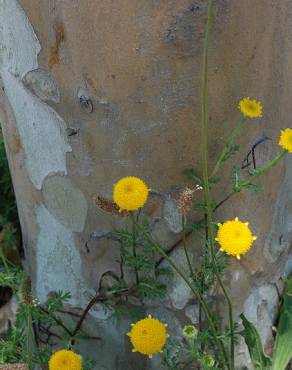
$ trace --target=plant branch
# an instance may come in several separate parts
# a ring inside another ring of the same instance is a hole
[[[186,233],[185,228],[186,216],[184,215],[182,215],[182,219],[183,237],[183,246],[184,250],[188,265],[190,272],[190,276],[192,277],[194,276],[194,272],[192,266],[188,252],[186,242]]]
[[[189,287],[196,298],[201,305],[204,311],[212,332],[213,333],[213,337],[217,345],[219,350],[222,354],[222,359],[226,362],[226,355],[224,346],[222,342],[218,339],[216,326],[213,321],[212,315],[207,304],[206,303],[203,296],[199,293],[191,283],[188,278],[185,274],[173,261],[167,254],[161,246],[151,238],[151,236],[146,233],[144,229],[140,225],[139,223],[136,223],[136,227],[144,236],[157,252],[166,259],[171,266],[177,273],[185,282]]]
[[[213,229],[213,218],[212,220],[213,209],[210,195],[210,191],[208,169],[208,119],[209,121],[208,112],[208,67],[209,45],[209,41],[211,29],[212,13],[212,0],[208,0],[208,12],[205,36],[203,63],[203,72],[202,103],[201,107],[202,113],[202,149],[203,171],[204,195],[207,212],[207,221],[210,245],[213,268],[228,305],[230,333],[230,369],[235,370],[234,361],[234,345],[233,322],[233,315],[231,302],[221,279],[217,264],[215,252]]]
[[[245,181],[239,183],[239,185],[238,189],[234,190],[237,192],[241,191],[241,190],[251,184],[258,178],[264,174],[266,172],[273,167],[283,158],[288,154],[288,151],[283,149],[278,152],[276,156],[269,161],[264,165],[255,171],[255,174]]]
[[[223,150],[220,156],[219,157],[218,161],[217,161],[213,170],[210,177],[212,178],[216,175],[219,170],[222,163],[223,162],[226,160],[226,154],[227,156],[229,150],[235,139],[241,131],[246,121],[244,117],[243,117],[236,126],[234,130],[232,131],[230,135],[227,139],[224,146]]]
[[[61,319],[60,319],[53,314],[51,313],[46,309],[42,306],[39,306],[39,309],[55,321],[56,324],[63,328],[64,331],[71,337],[72,337],[72,332],[66,326]]]
[[[272,167],[276,165],[287,153],[287,152],[288,151],[284,150],[278,153],[274,158],[265,165],[258,169],[256,173],[248,179],[240,184],[240,187],[235,190],[231,191],[227,196],[217,203],[213,209],[213,213],[214,212],[232,197],[236,194],[237,194],[245,187],[246,187],[266,172]],[[183,237],[182,237],[175,242],[166,252],[169,256],[183,241]],[[165,258],[161,257],[156,263],[156,268],[158,268]],[[190,231],[185,232],[185,238],[187,238],[191,235],[193,231],[189,230]],[[203,221],[204,221],[204,217],[198,221],[199,223]]]
[[[132,249],[133,257],[137,258],[136,245],[136,236],[135,219],[135,214],[134,212],[130,212],[130,216],[132,223]],[[137,267],[135,265],[134,271],[135,269],[135,273],[136,283],[138,286],[139,282],[139,275]]]
[[[101,295],[99,294],[95,296],[91,299],[86,307],[82,313],[80,318],[75,328],[72,333],[71,337],[75,337],[81,328],[83,323],[87,316],[87,315],[92,308],[96,303],[104,302],[107,301],[114,296],[121,295],[129,295],[133,293],[136,288],[137,287],[133,287],[131,288],[127,288]]]

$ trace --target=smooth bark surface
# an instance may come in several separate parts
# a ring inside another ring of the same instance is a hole
[[[168,248],[180,238],[181,221],[173,201],[176,189],[188,183],[182,173],[185,168],[194,167],[201,171],[200,148],[200,91],[204,28],[206,19],[206,1],[193,0],[165,1],[141,0],[20,0],[0,0],[0,75],[1,79],[0,114],[21,220],[27,268],[32,276],[35,292],[42,301],[53,290],[71,290],[73,306],[85,307],[91,293],[108,283],[109,272],[120,275],[120,261],[117,244],[107,239],[89,240],[94,231],[108,232],[124,222],[120,219],[96,209],[93,198],[96,194],[111,198],[113,183],[121,177],[131,175],[143,177],[152,188],[170,196],[151,198],[146,210],[149,216],[159,218],[156,233]],[[255,148],[256,162],[259,167],[277,151],[279,130],[291,126],[292,32],[292,3],[287,0],[251,0],[243,1],[219,0],[214,2],[214,22],[210,48],[210,133],[210,167],[221,152],[224,140],[239,120],[238,101],[245,96],[258,98],[264,105],[263,119],[248,122],[240,137],[241,152],[234,158],[239,166],[255,142],[265,136],[273,138]],[[288,156],[285,161],[261,180],[260,185],[266,190],[260,193],[245,190],[218,209],[218,220],[238,217],[249,221],[254,234],[258,236],[254,249],[240,261],[233,260],[226,275],[236,313],[244,311],[247,317],[256,324],[266,345],[270,345],[271,329],[278,307],[278,293],[282,288],[282,278],[292,270],[291,246],[292,226],[292,159]],[[91,342],[83,344],[83,352],[97,360],[97,369],[110,370],[159,368],[157,360],[141,362],[141,356],[132,353],[126,334],[129,323],[110,320],[101,308],[96,308],[87,322],[86,330],[103,338],[102,342]],[[196,319],[197,307],[183,281],[177,278],[169,288],[167,302],[147,309],[169,323],[173,335],[179,335],[183,324]],[[220,174],[222,183],[213,195],[218,202],[228,193],[232,167],[228,163]],[[238,367],[249,363],[243,343],[239,351]],[[196,260],[199,253],[196,239],[188,238],[192,256]],[[179,247],[173,252],[175,259],[182,255]]]

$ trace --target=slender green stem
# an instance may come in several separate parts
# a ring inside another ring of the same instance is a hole
[[[186,216],[184,215],[182,215],[182,219],[183,237],[183,246],[184,250],[188,265],[190,272],[190,276],[193,277],[194,275],[194,273],[192,265],[190,259],[187,249],[186,240],[186,229],[185,231]]]
[[[207,209],[207,222],[209,234],[209,238],[212,260],[213,268],[228,305],[230,333],[230,369],[235,370],[234,361],[234,345],[233,320],[232,305],[225,288],[220,277],[220,273],[217,266],[214,241],[213,218],[212,220],[213,209],[210,195],[210,191],[208,171],[208,99],[208,63],[209,41],[211,28],[212,14],[212,0],[208,0],[208,13],[206,29],[203,62],[203,75],[202,98],[202,148],[203,170],[204,194],[205,202]]]
[[[286,156],[288,152],[285,150],[281,150],[274,158],[265,164],[265,165],[258,169],[256,173],[245,181],[241,182],[236,189],[231,192],[222,200],[214,207],[213,212],[217,210],[220,206],[236,194],[238,193],[244,188],[251,184],[258,178],[264,174],[266,172],[277,164],[280,160]]]
[[[232,131],[225,144],[222,152],[220,156],[219,157],[218,161],[217,161],[213,170],[210,177],[212,178],[216,175],[219,170],[222,163],[225,159],[227,154],[230,149],[230,147],[233,143],[235,139],[241,131],[246,121],[244,117],[238,122],[238,123],[233,131]]]
[[[0,257],[4,267],[7,273],[8,272],[10,271],[7,261],[7,260],[1,247],[0,248]]]
[[[205,313],[207,319],[209,323],[213,336],[215,342],[218,347],[219,351],[222,355],[221,356],[223,362],[226,363],[226,354],[224,346],[222,342],[218,340],[217,329],[208,306],[205,301],[203,296],[195,288],[191,283],[186,275],[172,260],[158,243],[154,241],[151,237],[143,228],[139,223],[135,222],[136,226],[146,239],[161,256],[166,259],[171,266],[176,272],[185,282],[189,287],[196,298],[201,305]]]
[[[67,328],[64,324],[62,320],[57,317],[52,313],[50,312],[45,308],[41,306],[39,306],[39,309],[43,312],[49,317],[54,320],[56,324],[63,328],[63,330],[70,336],[68,337],[72,337],[73,335],[70,329]]]
[[[136,243],[136,227],[135,214],[134,212],[130,212],[130,216],[132,223],[132,238],[133,242],[132,245],[132,249],[133,257],[137,258]],[[136,283],[138,286],[139,282],[139,274],[136,266],[135,268],[135,273]]]
[[[254,179],[255,180],[266,172],[273,167],[283,158],[287,155],[288,151],[286,150],[282,150],[278,152],[278,153],[273,159],[269,161],[264,165],[258,169],[254,175],[253,175],[247,180],[239,184],[239,191],[243,188],[253,183]]]
[[[0,258],[7,273],[8,272],[10,271],[7,259],[6,257],[2,246],[1,243],[3,240],[3,233],[1,233],[0,236]]]
[[[33,355],[35,351],[35,339],[33,329],[31,306],[30,304],[26,304],[26,323],[27,327],[26,344],[26,349],[28,357],[27,361],[28,363],[28,368],[31,370],[33,369]]]

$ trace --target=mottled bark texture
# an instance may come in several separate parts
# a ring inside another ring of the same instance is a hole
[[[100,286],[100,279],[107,272],[120,273],[118,250],[116,244],[105,239],[84,245],[93,231],[108,231],[120,224],[120,220],[96,209],[92,197],[97,193],[111,198],[112,183],[124,175],[134,175],[144,178],[151,187],[170,196],[151,203],[147,211],[150,216],[159,216],[156,232],[168,247],[180,237],[180,221],[171,194],[187,182],[182,173],[183,169],[194,166],[200,170],[200,95],[202,50],[206,12],[206,0],[0,0],[0,74],[1,80],[0,113],[18,205],[23,235],[26,265],[32,276],[35,292],[43,302],[49,292],[62,289],[71,291],[73,306],[84,306],[90,294]],[[263,163],[276,152],[279,129],[291,126],[292,34],[292,5],[290,0],[215,0],[214,24],[210,50],[210,160],[212,164],[220,151],[224,139],[239,117],[237,101],[244,96],[256,97],[263,102],[265,114],[261,121],[248,123],[240,139],[242,151],[236,160],[239,164],[254,142],[264,135],[274,138],[256,149],[257,165]],[[226,277],[237,314],[243,311],[256,324],[266,345],[270,343],[271,329],[278,307],[278,293],[281,289],[283,276],[292,268],[291,246],[292,226],[292,163],[290,157],[259,182],[266,190],[258,194],[245,192],[235,197],[218,211],[218,219],[238,217],[249,222],[258,239],[254,249],[240,261],[232,260]],[[127,322],[116,324],[97,308],[87,322],[87,330],[103,338],[102,342],[91,341],[83,345],[83,352],[97,360],[97,370],[157,368],[156,360],[141,362],[141,356],[132,353],[126,336]],[[148,309],[170,323],[173,336],[178,335],[183,324],[197,318],[197,307],[188,290],[179,278],[169,289],[167,302]],[[238,367],[248,363],[245,346],[241,343]],[[216,199],[220,200],[229,189],[223,184],[217,191]],[[226,185],[230,177],[230,165],[220,175]],[[195,258],[200,252],[190,237],[190,247]],[[181,255],[179,248],[174,254]]]

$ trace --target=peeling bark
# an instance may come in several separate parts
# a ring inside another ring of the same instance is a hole
[[[170,195],[170,197],[154,197],[147,207],[148,215],[159,220],[155,225],[155,232],[168,248],[179,238],[180,224],[171,197],[177,187],[187,183],[181,172],[192,166],[200,169],[200,77],[202,45],[205,21],[205,2],[193,0],[165,1],[133,0],[102,1],[54,0],[0,0],[0,73],[2,89],[0,93],[0,114],[18,205],[26,254],[25,264],[31,274],[36,294],[44,301],[51,291],[62,289],[72,291],[72,306],[84,306],[93,290],[98,290],[104,272],[120,273],[116,244],[109,238],[92,239],[88,250],[85,245],[94,231],[107,233],[124,222],[121,218],[110,216],[96,209],[92,199],[97,193],[111,199],[112,184],[122,176],[133,175],[143,177],[153,189]],[[210,148],[211,164],[215,161],[226,136],[238,119],[237,102],[242,96],[251,95],[263,101],[265,116],[259,123],[250,122],[240,139],[241,153],[235,159],[240,164],[253,143],[264,135],[274,139],[258,147],[256,153],[257,164],[261,165],[276,152],[279,129],[289,126],[291,111],[292,6],[290,1],[258,0],[239,1],[221,0],[215,2],[215,20],[211,48],[210,75]],[[291,207],[292,201],[291,158],[260,181],[266,191],[256,195],[245,191],[218,210],[218,219],[239,217],[249,221],[258,238],[255,249],[240,262],[233,261],[226,275],[237,314],[256,300],[261,308],[269,298],[277,305],[274,289],[266,289],[269,284],[278,283],[291,269]],[[98,307],[87,322],[86,330],[103,338],[103,342],[85,345],[84,353],[97,359],[98,369],[160,369],[155,362],[141,363],[139,356],[130,354],[130,347],[124,334],[127,330],[128,321],[117,325]],[[148,307],[170,325],[172,334],[178,334],[184,320],[196,320],[197,306],[191,302],[188,289],[178,279],[170,289],[165,307]],[[261,330],[268,314],[260,310],[249,310],[249,317]],[[246,349],[241,347],[238,368],[247,364]],[[231,168],[229,164],[221,175],[223,185],[229,181]],[[218,201],[226,195],[227,187],[222,185],[215,196]],[[271,336],[271,330],[265,327],[261,333],[267,344]],[[194,259],[198,259],[199,249],[190,237]]]

